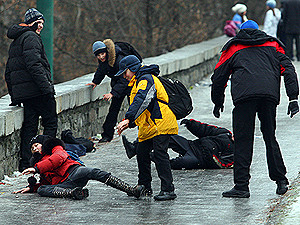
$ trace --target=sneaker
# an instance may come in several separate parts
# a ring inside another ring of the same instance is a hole
[[[99,142],[100,143],[106,143],[111,141],[111,139],[107,137],[104,137],[100,139]]]
[[[250,192],[248,191],[236,190],[238,189],[233,188],[230,190],[222,193],[223,198],[224,197],[239,198],[249,198],[250,196]]]
[[[285,194],[287,192],[288,188],[288,181],[286,180],[281,180],[276,182],[277,185],[276,194],[281,195]]]
[[[161,192],[159,194],[154,196],[154,200],[160,201],[173,200],[178,196],[174,193],[174,191],[167,192],[163,191],[159,191]]]
[[[127,157],[130,159],[136,155],[136,147],[133,143],[129,142],[125,135],[122,135],[122,140],[124,147],[125,148]]]

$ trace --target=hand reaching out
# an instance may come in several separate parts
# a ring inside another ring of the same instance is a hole
[[[12,194],[21,193],[22,194],[30,191],[30,187],[27,187],[20,190],[12,192],[14,193]]]
[[[22,173],[24,175],[32,174],[36,173],[36,172],[35,168],[32,167],[30,168],[25,169]]]
[[[129,121],[130,120],[126,119],[122,121],[117,125],[117,131],[120,136],[122,132],[129,127]]]
[[[97,85],[98,84],[96,84],[92,82],[85,85],[88,86],[92,86],[93,90],[94,90]]]
[[[110,93],[106,94],[104,94],[103,97],[104,100],[108,101],[114,96]]]

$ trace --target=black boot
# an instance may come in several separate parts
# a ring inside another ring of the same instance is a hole
[[[154,199],[158,201],[174,200],[177,196],[174,192],[174,191],[167,192],[161,191],[160,192],[159,194],[154,196]]]
[[[153,193],[152,188],[144,188],[144,189],[141,194],[140,197],[151,197]],[[128,196],[134,196],[132,194],[128,194]],[[136,185],[134,188],[138,186],[142,186],[140,185]]]
[[[110,175],[106,181],[105,184],[107,184],[107,185],[117,189],[126,193],[130,196],[134,196],[137,198],[144,196],[144,189],[145,189],[144,185],[138,185],[134,187],[126,183],[120,179],[111,175]]]
[[[281,181],[276,181],[277,186],[276,193],[276,194],[281,195],[285,194],[287,192],[288,188],[288,184],[289,184],[287,180],[279,180]]]
[[[136,155],[137,143],[137,141],[132,142],[134,143],[129,142],[125,135],[122,135],[122,141],[126,151],[126,153],[129,159],[130,159]]]
[[[222,193],[223,198],[224,197],[237,198],[249,198],[250,196],[250,192],[248,191],[238,190],[234,188],[233,188],[230,190]]]
[[[99,143],[107,143],[111,141],[112,139],[105,136],[103,136],[99,141]]]
[[[55,187],[53,191],[53,195],[56,197],[67,198],[71,198],[77,200],[82,200],[83,198],[87,198],[89,196],[89,192],[88,189],[82,189],[81,187],[77,187],[73,189],[68,188],[56,187]]]

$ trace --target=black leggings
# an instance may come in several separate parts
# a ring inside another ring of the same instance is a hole
[[[68,188],[72,189],[76,187],[83,187],[87,184],[89,180],[96,180],[105,183],[106,181],[110,175],[110,173],[101,170],[96,168],[91,168],[83,166],[78,166],[80,167],[75,168],[64,182],[60,183],[56,185],[43,185],[38,188],[37,193],[42,196],[45,197],[55,197],[53,193],[54,188],[57,187]]]

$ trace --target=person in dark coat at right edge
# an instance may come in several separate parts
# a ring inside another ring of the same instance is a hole
[[[297,61],[300,61],[300,0],[287,0],[282,2],[282,20],[285,37],[286,53],[288,57],[292,60],[293,60],[293,40],[295,40],[296,48],[296,53]]]
[[[289,58],[285,55],[284,46],[279,40],[259,30],[256,22],[250,20],[242,24],[241,29],[237,36],[229,40],[222,49],[222,54],[211,78],[212,82],[212,86],[211,95],[214,106],[213,115],[219,119],[221,110],[222,112],[225,97],[224,92],[231,74],[231,93],[234,105],[233,114],[233,133],[235,138],[234,161],[234,182],[235,186],[230,190],[222,193],[223,197],[229,197],[246,198],[250,197],[249,187],[250,173],[250,167],[252,159],[255,122],[256,112],[261,123],[260,127],[266,147],[267,155],[267,161],[270,179],[276,182],[277,186],[276,193],[281,195],[287,192],[289,183],[286,177],[286,168],[275,136],[276,122],[276,110],[280,97],[280,76],[283,75],[287,96],[289,97],[288,114],[292,118],[299,110],[298,100],[299,90],[297,75],[294,67]]]

